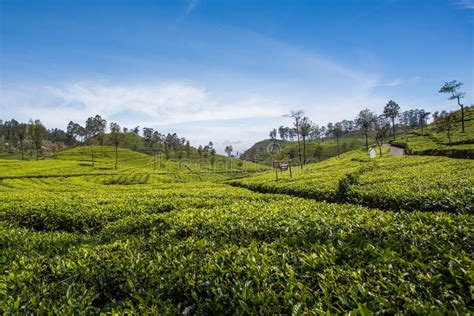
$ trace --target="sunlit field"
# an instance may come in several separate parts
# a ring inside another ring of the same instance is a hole
[[[2,310],[7,313],[55,313],[68,314],[80,310],[84,312],[155,313],[273,313],[339,312],[351,310],[363,313],[376,310],[392,313],[399,311],[422,313],[449,311],[467,312],[471,303],[470,291],[472,256],[472,196],[465,187],[473,184],[471,161],[466,161],[458,168],[447,158],[390,157],[371,162],[356,152],[315,165],[307,166],[307,172],[296,170],[292,180],[287,174],[277,183],[271,171],[242,180],[230,180],[219,173],[196,174],[178,170],[164,174],[150,170],[149,163],[155,158],[122,150],[121,156],[130,158],[114,171],[112,159],[97,160],[94,167],[79,160],[78,150],[60,155],[60,159],[29,162],[1,161],[2,181],[0,187],[0,207],[2,255]],[[359,200],[373,208],[347,204],[332,204],[316,200],[336,201],[341,192],[341,177],[345,174],[358,173],[357,182],[348,183],[346,198],[350,203]],[[434,181],[430,173],[433,167],[446,173],[442,180]],[[228,185],[228,180],[265,193],[259,193]],[[382,190],[374,191],[372,183],[387,177]],[[403,164],[412,171],[403,176],[393,168]],[[381,210],[375,207],[378,200],[391,200],[406,203],[380,204]],[[422,191],[417,205],[411,193],[415,190]],[[424,179],[411,187],[414,175]],[[450,180],[449,176],[464,179],[460,181]],[[292,197],[301,195],[312,199]]]
[[[474,92],[472,31],[474,0],[281,0],[277,1],[177,0],[81,0],[0,0],[0,315],[295,315],[474,315]]]

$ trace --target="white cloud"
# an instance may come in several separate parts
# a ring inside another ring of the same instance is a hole
[[[455,2],[455,6],[456,5],[463,8],[468,9],[474,9],[474,0],[459,0]]]
[[[256,139],[252,133],[263,127],[249,128],[243,133],[236,120],[252,120],[264,118],[270,123],[274,117],[279,117],[288,110],[281,102],[256,94],[242,94],[237,92],[232,98],[217,95],[201,87],[181,82],[172,82],[157,84],[136,84],[122,85],[91,82],[83,82],[59,86],[32,86],[10,91],[2,87],[5,97],[4,102],[10,106],[5,112],[17,119],[25,121],[31,118],[40,118],[47,126],[65,128],[69,120],[84,122],[87,117],[99,114],[109,121],[114,121],[124,126],[132,127],[137,125],[154,127],[163,132],[171,132],[186,133],[185,137],[193,140],[198,144],[213,140],[218,144],[223,144],[226,139],[238,139],[245,134],[246,141],[242,143],[242,150]]]
[[[185,10],[185,14],[186,16],[192,13],[192,11],[196,8],[198,4],[198,0],[187,0]]]
[[[76,117],[79,113],[82,117],[97,113],[107,116],[116,117],[125,124],[127,120],[126,113],[133,113],[142,114],[146,121],[161,126],[201,121],[224,120],[276,116],[283,110],[277,102],[266,99],[258,95],[242,95],[230,100],[224,100],[204,89],[187,83],[175,82],[157,84],[121,85],[87,82],[82,82],[63,86],[30,87],[28,91],[19,92],[9,96],[17,106],[16,112],[28,113],[34,116],[43,116],[49,111],[54,112],[62,109],[71,113],[65,117]],[[45,101],[41,102],[31,96],[42,96],[38,99]],[[64,120],[65,116],[58,119]]]
[[[248,72],[222,67],[218,67],[218,76],[212,77],[212,69],[186,69],[189,74],[194,74],[194,81],[179,80],[154,82],[150,79],[137,79],[124,82],[85,81],[43,85],[18,83],[0,88],[3,103],[10,106],[1,113],[22,120],[38,117],[51,127],[65,128],[69,120],[84,122],[87,117],[98,114],[123,126],[132,127],[137,125],[156,128],[161,132],[175,132],[191,140],[194,145],[205,144],[211,139],[221,151],[230,143],[237,151],[243,151],[255,142],[268,137],[269,130],[280,125],[291,125],[290,119],[281,117],[291,109],[303,109],[315,124],[325,124],[355,117],[359,110],[366,107],[379,111],[390,97],[374,93],[377,87],[385,86],[390,91],[405,81],[400,79],[387,80],[375,72],[362,71],[353,66],[347,66],[333,59],[254,34],[242,37],[250,40],[245,45],[261,52],[255,62],[260,70]],[[244,55],[244,66],[249,58]]]

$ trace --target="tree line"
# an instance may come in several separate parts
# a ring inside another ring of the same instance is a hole
[[[142,151],[151,154],[161,153],[169,160],[172,155],[179,159],[190,156],[194,152],[200,157],[205,157],[216,154],[212,141],[205,145],[201,145],[196,149],[192,147],[189,140],[174,133],[163,134],[152,128],[147,127],[141,128],[137,126],[133,128],[122,127],[117,123],[113,122],[109,124],[99,114],[88,118],[83,125],[70,120],[65,131],[57,128],[47,129],[40,120],[31,120],[26,123],[21,123],[14,119],[4,121],[0,119],[0,151],[6,151],[11,153],[18,152],[22,160],[25,159],[25,154],[34,154],[37,160],[41,155],[42,151],[47,150],[55,152],[67,148],[79,146],[105,145],[114,147],[116,155],[118,155],[118,147],[122,147],[137,151]],[[230,155],[232,149],[227,147],[226,151]]]
[[[431,115],[431,113],[421,109],[411,109],[402,112],[398,103],[390,99],[383,109],[383,113],[378,114],[366,108],[361,111],[354,120],[344,120],[340,122],[333,123],[331,122],[324,126],[313,124],[309,117],[305,116],[304,110],[293,110],[288,114],[284,116],[293,119],[292,127],[280,126],[271,130],[269,134],[271,140],[276,141],[278,137],[282,140],[298,141],[298,154],[301,167],[306,161],[306,140],[317,140],[324,141],[324,139],[332,138],[336,139],[337,149],[337,153],[339,156],[339,141],[340,137],[346,134],[359,133],[365,137],[365,146],[368,151],[369,147],[369,137],[372,136],[375,143],[379,149],[379,155],[382,156],[382,146],[389,139],[396,140],[397,128],[402,129],[405,134],[414,129],[420,129],[422,133]],[[465,132],[464,106],[460,101],[466,94],[459,89],[464,84],[454,80],[445,83],[438,92],[449,94],[449,100],[456,100],[461,110],[461,133]],[[433,120],[436,126],[439,131],[446,131],[450,144],[451,142],[451,133],[455,123],[458,121],[455,112],[442,111],[433,113]]]
[[[26,123],[21,123],[14,119],[7,121],[0,120],[0,151],[19,152],[22,160],[28,154],[39,159],[41,152],[45,149],[56,151],[81,145],[93,145],[97,144],[114,146],[116,154],[119,146],[138,151],[143,150],[151,153],[162,152],[168,160],[172,154],[178,158],[189,157],[194,150],[200,158],[215,155],[216,151],[212,142],[194,149],[184,137],[180,137],[175,133],[162,134],[152,128],[147,127],[141,128],[137,126],[133,128],[121,127],[115,122],[108,123],[99,114],[88,118],[83,125],[70,120],[65,131],[57,128],[47,129],[40,120],[31,120]],[[289,127],[281,126],[270,131],[269,135],[272,140],[280,139],[298,142],[298,153],[300,161],[306,161],[306,143],[307,139],[323,141],[328,138],[335,138],[339,155],[339,138],[344,135],[357,132],[364,135],[367,149],[369,145],[369,136],[373,136],[375,142],[380,149],[381,155],[381,147],[388,138],[396,139],[397,129],[401,129],[406,133],[410,130],[420,128],[422,132],[431,114],[424,110],[415,109],[401,112],[400,107],[395,101],[391,100],[385,106],[382,114],[377,114],[367,109],[362,110],[354,120],[344,120],[334,123],[329,123],[325,126],[319,126],[312,123],[302,110],[292,111],[286,116],[293,119],[293,125]],[[448,94],[450,100],[455,100],[461,111],[461,132],[465,133],[464,104],[460,101],[465,97],[465,93],[460,90],[463,83],[455,80],[444,83],[438,92]],[[433,119],[437,126],[438,130],[446,132],[451,143],[451,133],[458,119],[455,114],[443,111],[433,113]],[[224,150],[229,157],[233,155],[233,147],[229,144]]]

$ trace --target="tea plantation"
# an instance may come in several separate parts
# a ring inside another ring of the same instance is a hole
[[[231,159],[221,165],[190,161],[186,165],[122,150],[118,170],[113,169],[112,157],[105,155],[93,162],[87,161],[87,148],[61,154],[58,159],[34,162],[0,160],[0,241],[1,247],[0,308],[3,314],[314,314],[353,312],[357,314],[383,313],[436,314],[450,313],[467,314],[474,309],[472,293],[474,274],[472,252],[474,165],[473,161],[438,157],[385,157],[371,161],[361,152],[354,152],[294,171],[292,179],[285,173],[280,181],[274,181],[274,173],[265,167],[245,162],[241,166]]]
[[[460,111],[453,113],[458,117],[458,121],[453,124],[449,139],[446,131],[440,131],[437,124],[430,124],[423,130],[413,131],[404,135],[400,135],[394,143],[396,145],[405,148],[414,154],[421,155],[432,155],[445,156],[455,158],[465,158],[474,159],[474,123],[474,107],[465,107],[465,116],[466,126],[464,134],[461,132]]]
[[[468,213],[472,214],[474,202],[474,160],[449,158],[436,156],[393,156],[387,155],[374,159],[368,158],[364,150],[347,153],[316,164],[307,165],[302,170],[298,167],[293,167],[291,179],[288,171],[279,175],[280,181],[275,181],[276,177],[274,172],[269,172],[230,182],[232,185],[245,187],[256,191],[268,193],[280,193],[332,202],[361,204],[376,208],[392,210],[444,211],[454,213]]]

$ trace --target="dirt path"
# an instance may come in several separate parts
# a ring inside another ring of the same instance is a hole
[[[382,146],[387,147],[391,148],[390,149],[389,154],[391,155],[398,156],[405,155],[405,150],[402,148],[395,147],[390,145],[391,144],[385,144]]]

